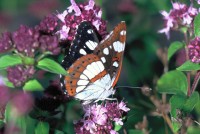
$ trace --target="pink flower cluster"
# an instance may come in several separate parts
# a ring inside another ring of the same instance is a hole
[[[195,39],[191,40],[188,46],[189,52],[189,57],[192,62],[196,63],[200,63],[200,37],[196,37]]]
[[[172,3],[173,7],[174,8],[170,10],[169,13],[165,11],[161,11],[161,13],[164,17],[165,23],[165,27],[163,29],[159,30],[159,33],[165,33],[168,38],[169,38],[169,31],[172,29],[177,30],[182,27],[191,27],[192,21],[193,21],[195,16],[198,14],[198,10],[195,8],[191,6],[189,8],[187,5],[179,3]]]
[[[110,102],[108,101],[104,104],[99,104],[101,105],[96,104],[90,105],[85,106],[84,109],[85,113],[84,118],[75,123],[75,132],[78,134],[100,134],[105,133],[116,134],[118,133],[114,130],[113,129],[113,123],[115,123],[117,125],[123,125],[122,119],[123,115],[127,113],[130,109],[126,107],[126,105],[122,100],[119,104],[116,102]]]
[[[75,34],[77,29],[77,26],[83,21],[89,21],[96,29],[101,36],[102,37],[103,37],[107,34],[106,29],[106,23],[105,21],[101,19],[102,13],[100,7],[96,6],[94,0],[89,0],[89,2],[87,3],[82,4],[77,4],[76,5],[75,0],[70,0],[72,5],[67,8],[63,13],[57,15],[57,17],[61,20],[62,24],[61,29],[57,32],[60,36],[60,39],[65,40],[73,40]]]

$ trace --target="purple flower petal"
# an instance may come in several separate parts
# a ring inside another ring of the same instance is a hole
[[[126,105],[122,100],[119,105],[118,104],[119,109],[124,110],[122,111],[128,112],[130,109],[126,107]]]

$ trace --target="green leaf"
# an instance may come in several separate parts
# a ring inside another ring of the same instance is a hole
[[[0,130],[4,125],[4,124],[3,120],[0,120]]]
[[[131,129],[132,130],[128,130],[128,134],[144,134],[141,130]]]
[[[114,123],[114,129],[115,131],[119,131],[122,127],[121,125],[116,125],[118,124]]]
[[[35,134],[49,134],[49,124],[46,122],[39,122],[36,127],[35,132]]]
[[[13,66],[18,64],[22,64],[22,62],[21,58],[17,55],[7,55],[0,57],[0,70],[3,69],[4,69],[10,66]]]
[[[192,111],[198,102],[199,100],[199,93],[198,92],[194,92],[189,98],[187,98],[186,102],[184,104],[182,109],[184,110],[182,111],[188,112],[188,113]]]
[[[157,84],[157,88],[160,93],[177,94],[185,94],[186,96],[187,92],[187,86],[188,88],[187,80],[186,76],[181,71],[173,70],[175,71],[171,71],[166,73],[158,80]]]
[[[44,89],[40,83],[35,79],[31,80],[28,80],[30,81],[26,82],[24,86],[23,85],[23,90],[28,91],[43,91]]]
[[[195,17],[194,22],[194,32],[195,36],[200,36],[200,14],[199,14]]]
[[[178,110],[188,113],[192,111],[197,103],[198,103],[199,99],[199,95],[198,92],[194,92],[189,98],[185,95],[174,95],[170,98],[170,102],[171,110],[170,112],[172,120],[172,125],[175,132],[177,132],[180,128],[182,124],[179,122],[178,121],[179,115],[177,114],[179,114],[177,110]]]
[[[188,134],[200,134],[200,128],[198,127],[190,126],[189,128],[188,126],[187,133]]]
[[[55,134],[63,134],[65,133],[59,130],[55,130]]]
[[[196,64],[192,62],[189,60],[187,61],[180,66],[181,67],[176,68],[177,70],[182,71],[187,71],[200,70],[200,65],[198,64]]]
[[[58,74],[67,75],[67,73],[65,69],[59,64],[53,60],[48,58],[43,58],[45,59],[40,60],[38,63],[37,67],[43,70],[49,71],[49,72]]]
[[[168,50],[168,60],[170,60],[173,55],[180,49],[184,47],[184,44],[178,41],[174,42],[170,45],[170,46]]]

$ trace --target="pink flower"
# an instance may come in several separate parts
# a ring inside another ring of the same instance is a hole
[[[111,129],[110,134],[117,134],[119,133],[114,130],[112,130]]]
[[[82,107],[85,112],[84,118],[75,123],[75,129],[76,133],[85,133],[89,134],[110,133],[117,134],[117,132],[113,130],[113,125],[114,121],[117,125],[123,125],[123,121],[122,118],[125,113],[131,109],[127,108],[124,102],[122,102],[119,104],[116,102],[110,102],[108,101],[99,105],[97,104],[93,104]]]
[[[165,33],[168,39],[169,39],[169,34],[170,30],[179,30],[183,27],[192,28],[192,22],[194,19],[194,18],[198,13],[197,9],[191,6],[189,8],[187,5],[179,3],[172,3],[173,7],[174,8],[170,10],[169,13],[165,11],[161,11],[162,16],[163,14],[164,24],[164,28],[158,31],[160,33]]]
[[[114,120],[117,125],[121,125],[122,126],[123,125],[122,118],[114,118]]]
[[[86,120],[88,121],[84,121],[84,126],[86,130],[90,131],[90,133],[94,133],[97,129],[97,128],[94,122],[90,120]]]
[[[105,21],[101,19],[102,13],[101,9],[97,6],[95,4],[94,0],[89,0],[89,2],[82,4],[76,4],[75,0],[70,0],[71,4],[64,12],[57,15],[57,17],[60,19],[61,23],[62,21],[60,30],[56,31],[58,32],[56,33],[60,35],[60,39],[65,40],[69,40],[69,41],[73,40],[74,37],[78,26],[81,23],[79,22],[86,21],[91,22],[91,24],[95,27],[97,31],[102,37],[102,38],[107,34],[106,27],[106,23]]]
[[[196,39],[191,40],[188,46],[189,52],[189,57],[192,62],[196,63],[200,63],[200,38],[198,37],[194,38]]]
[[[173,8],[177,10],[180,10],[186,7],[186,5],[185,4],[177,3],[172,3]]]
[[[122,100],[118,106],[118,108],[124,111],[124,112],[128,112],[130,109],[126,107],[126,105]]]
[[[200,0],[197,0],[197,3],[200,4]]]

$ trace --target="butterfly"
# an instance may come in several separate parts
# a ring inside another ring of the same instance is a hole
[[[122,66],[122,62],[124,53],[126,38],[126,26],[125,22],[119,23],[100,43],[96,33],[92,25],[86,21],[82,21],[78,27],[77,32],[71,46],[62,63],[63,67],[67,70],[68,74],[67,76],[63,76],[61,80],[62,86],[67,91],[68,95],[73,97],[79,100],[83,101],[83,104],[87,104],[95,101],[109,99],[108,97],[114,94],[115,92],[114,88],[119,78]]]

